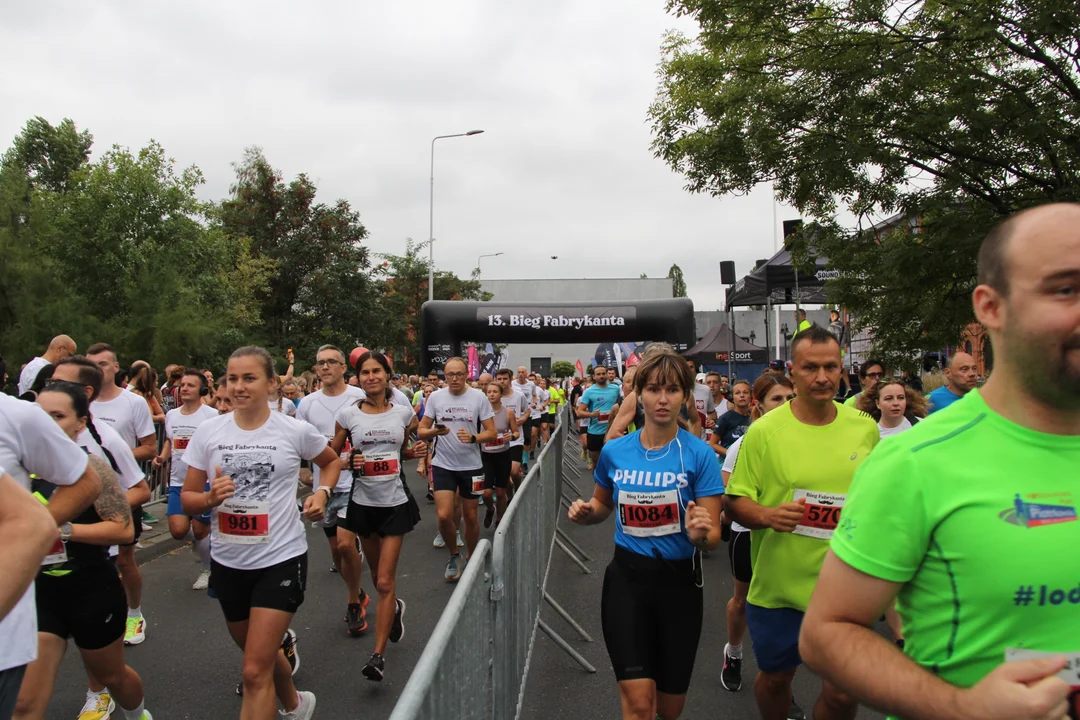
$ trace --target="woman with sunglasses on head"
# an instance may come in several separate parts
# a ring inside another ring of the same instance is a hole
[[[240,716],[246,720],[274,720],[279,700],[286,720],[308,720],[314,714],[315,696],[309,692],[297,693],[290,665],[280,648],[293,616],[303,602],[307,570],[307,542],[304,525],[296,505],[296,489],[301,460],[310,460],[320,467],[320,487],[334,488],[342,463],[315,426],[271,410],[268,395],[278,385],[272,358],[263,348],[247,346],[233,352],[226,367],[227,391],[234,411],[200,423],[190,440],[184,458],[188,466],[181,497],[184,512],[195,517],[212,509],[211,587],[217,596],[233,640],[243,651],[243,704]],[[304,512],[311,521],[322,517],[324,509],[309,497]],[[210,478],[210,491],[204,488]]]
[[[703,612],[701,551],[715,549],[721,541],[720,528],[721,498],[724,490],[715,453],[694,433],[681,429],[678,423],[680,408],[693,398],[695,379],[684,359],[669,349],[648,353],[638,367],[633,388],[644,409],[644,426],[631,434],[607,441],[599,456],[594,474],[596,484],[591,501],[576,500],[569,509],[569,519],[580,524],[597,524],[615,512],[615,554],[605,573],[600,613],[605,641],[618,682],[623,718],[675,720],[683,710],[700,637]]]
[[[405,602],[396,596],[396,573],[404,535],[412,530],[420,518],[419,508],[407,485],[403,468],[403,458],[426,457],[426,444],[418,442],[409,449],[410,438],[419,423],[414,412],[409,406],[394,403],[389,383],[391,367],[384,354],[368,351],[359,357],[356,364],[360,386],[366,397],[339,410],[336,415],[336,431],[330,447],[340,454],[348,439],[352,446],[350,465],[353,476],[351,495],[346,507],[338,511],[339,524],[358,536],[378,593],[376,612],[376,638],[374,652],[361,672],[369,680],[382,681],[385,670],[385,654],[387,642],[399,642],[404,634],[403,618],[406,607]],[[324,506],[329,493],[317,492],[325,487],[321,484],[315,494],[313,507]]]
[[[737,523],[731,522],[731,535],[728,541],[728,553],[734,585],[734,592],[726,607],[726,616],[728,641],[724,649],[724,663],[721,675],[721,685],[733,693],[741,688],[742,643],[746,630],[746,601],[752,576],[750,530]],[[787,377],[776,373],[768,373],[755,380],[751,392],[750,419],[751,423],[766,413],[790,401],[795,395],[793,384]],[[723,480],[726,485],[736,463],[743,436],[739,436],[726,450],[722,471]]]
[[[91,506],[60,528],[56,544],[44,561],[35,584],[38,625],[38,658],[27,667],[13,718],[35,720],[44,717],[68,639],[73,637],[87,671],[107,687],[112,710],[118,703],[126,720],[153,720],[145,709],[143,686],[140,676],[124,663],[124,638],[128,603],[119,576],[108,555],[108,546],[130,542],[134,536],[132,513],[114,468],[83,446],[90,463],[102,481],[102,492]],[[84,432],[90,419],[89,402],[84,385],[54,380],[43,389],[36,400],[70,438],[77,441]],[[46,479],[34,479],[32,489],[45,505],[57,487]]]

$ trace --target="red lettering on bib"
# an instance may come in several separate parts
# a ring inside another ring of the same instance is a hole
[[[266,544],[270,540],[269,503],[264,501],[234,500],[230,497],[217,510],[218,540],[229,543],[240,544]]]
[[[610,412],[601,412],[597,418],[598,422],[607,422],[610,416]]]
[[[483,494],[485,487],[485,475],[478,475],[471,478],[472,484],[472,494]]]
[[[178,437],[173,439],[173,451],[181,451],[186,449],[189,443],[190,438],[186,437]]]

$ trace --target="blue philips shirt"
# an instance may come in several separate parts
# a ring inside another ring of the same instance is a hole
[[[655,557],[657,552],[665,560],[682,560],[691,558],[696,550],[685,533],[685,508],[689,501],[724,494],[724,486],[714,451],[703,441],[680,428],[675,440],[663,449],[646,452],[640,441],[640,430],[607,443],[600,454],[594,474],[595,482],[603,488],[611,490],[615,507],[615,545],[647,557]]]
[[[579,402],[585,405],[588,411],[610,412],[618,401],[620,396],[619,387],[612,384],[602,387],[596,385],[590,386],[583,394]],[[587,430],[587,434],[602,435],[607,433],[611,417],[603,421],[591,417]]]
[[[960,400],[963,396],[955,394],[946,386],[942,386],[928,393],[927,398],[931,405],[930,409],[930,413],[939,411]]]

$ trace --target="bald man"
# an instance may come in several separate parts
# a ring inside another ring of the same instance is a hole
[[[927,394],[931,413],[944,409],[959,400],[977,385],[977,368],[973,356],[964,352],[958,352],[949,359],[945,372],[947,384]]]
[[[1080,465],[1080,204],[1052,204],[1017,214],[989,232],[978,255],[978,284],[972,295],[974,314],[992,338],[996,368],[983,387],[968,392],[950,408],[881,443],[857,470],[802,628],[800,651],[806,663],[824,678],[892,717],[935,719],[1024,720],[1078,718],[1080,692],[1073,692],[1080,644],[1076,587],[1080,573],[1077,470]],[[898,595],[906,643],[903,651],[872,629],[883,608],[891,607]]]
[[[44,354],[31,360],[22,370],[18,385],[18,389],[20,396],[30,389],[41,369],[49,365],[54,365],[62,359],[76,354],[77,350],[76,344],[68,335],[60,335],[53,338]]]

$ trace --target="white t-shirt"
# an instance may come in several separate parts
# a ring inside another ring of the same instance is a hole
[[[322,389],[303,398],[297,409],[297,419],[305,421],[316,427],[329,441],[333,439],[336,427],[336,415],[345,407],[363,400],[366,396],[361,389],[346,384],[344,393],[334,396],[327,396]],[[350,472],[342,471],[333,492],[348,492],[352,484]],[[319,487],[320,468],[313,466],[313,487]]]
[[[103,421],[111,425],[129,446],[133,449],[137,447],[141,438],[155,434],[153,420],[146,400],[140,395],[130,392],[121,392],[117,397],[110,401],[105,402],[98,400],[91,403],[91,412],[95,421]]]
[[[461,442],[457,435],[458,429],[464,429],[471,434],[477,434],[482,430],[481,423],[493,417],[493,410],[485,394],[476,389],[466,387],[461,395],[453,395],[448,387],[432,392],[426,405],[425,416],[432,418],[434,423],[446,425],[450,430],[449,434],[434,438],[432,466],[454,471],[478,471],[483,469],[479,444]]]
[[[722,472],[733,473],[739,451],[744,435],[735,440],[728,448],[722,468]],[[738,523],[733,521],[731,525],[732,532],[748,532],[749,530]]]
[[[731,409],[726,398],[722,397],[719,403],[715,403],[715,398],[714,403],[717,415],[718,418],[727,412]]]
[[[292,417],[296,417],[296,406],[292,400],[282,397],[279,402],[278,400],[268,400],[268,405],[271,410]]]
[[[21,485],[30,491],[30,472],[59,486],[72,485],[83,475],[89,462],[86,453],[62,431],[57,423],[35,403],[24,402],[0,392],[0,466]],[[0,671],[30,663],[37,658],[37,623],[34,587],[32,583],[24,595],[0,623]]]
[[[42,357],[35,357],[24,367],[19,377],[18,388],[19,395],[26,393],[32,386],[41,369],[50,364],[49,361]]]
[[[519,446],[523,446],[525,442],[525,434],[521,427],[526,419],[529,415],[529,400],[519,391],[512,387],[512,391],[510,397],[504,396],[501,399],[501,404],[506,408],[512,410],[518,422],[519,428],[519,437],[515,440],[511,441],[510,447]]]
[[[392,403],[386,412],[375,414],[365,413],[357,405],[347,405],[336,414],[335,422],[348,430],[354,449],[363,453],[365,462],[363,472],[343,471],[342,475],[349,478],[352,483],[351,502],[368,507],[395,507],[406,503],[407,499],[402,482],[402,468],[401,449],[406,437],[407,428],[416,419],[414,410]],[[345,507],[339,513],[339,517],[345,517]]]
[[[524,383],[519,383],[516,378],[512,383],[512,387],[526,398],[529,408],[535,402],[539,405],[539,401],[536,397],[538,390],[536,384],[531,381],[527,381]]]
[[[201,405],[193,414],[184,414],[181,407],[169,411],[166,415],[164,425],[165,436],[172,444],[171,455],[170,486],[183,487],[188,465],[182,460],[190,439],[199,425],[208,420],[218,417],[218,411],[206,405]]]
[[[391,404],[407,407],[413,409],[414,406],[410,398],[399,389],[395,387],[391,387],[392,395],[391,400]],[[360,392],[360,400],[363,400],[367,398],[366,392],[359,388],[355,388]]]
[[[911,422],[905,417],[899,425],[893,428],[885,428],[879,421],[878,425],[880,438],[883,439],[890,436],[898,434],[911,428],[912,426]]]
[[[543,403],[551,398],[549,391],[536,387],[536,398],[535,405],[532,409],[530,415],[531,419],[538,419],[547,412],[546,408],[543,408]]]
[[[134,457],[133,451],[113,428],[105,423],[94,423],[102,442],[99,446],[87,428],[78,437],[76,442],[87,451],[109,464],[109,460],[102,450],[102,446],[108,449],[114,459],[119,470],[117,481],[124,493],[134,487],[145,478],[145,474]]]
[[[200,423],[189,442],[184,459],[190,467],[206,472],[211,479],[217,466],[234,480],[235,495],[213,511],[211,553],[214,560],[230,568],[248,570],[265,568],[301,555],[308,550],[301,514],[297,510],[296,491],[301,459],[311,460],[320,455],[327,446],[326,437],[313,426],[280,413],[271,412],[266,422],[259,428],[249,431],[238,428],[233,412]]]

